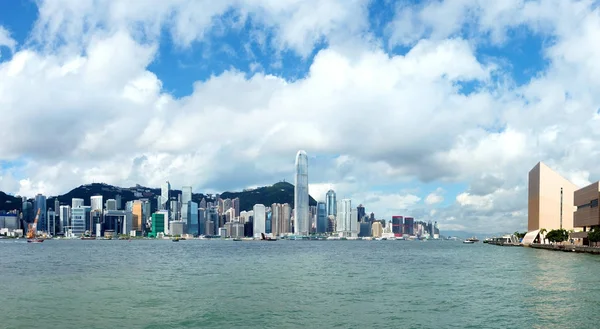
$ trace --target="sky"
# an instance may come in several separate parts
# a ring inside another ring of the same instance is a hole
[[[380,218],[402,215],[439,222],[440,229],[479,232],[524,231],[527,225],[527,172],[541,160],[580,187],[599,179],[600,111],[600,11],[597,1],[551,0],[441,0],[419,1],[361,0],[164,0],[160,1],[64,0],[0,0],[0,190],[15,195],[62,194],[82,184],[101,182],[125,187],[137,184],[158,187],[168,179],[174,188],[190,184],[196,192],[213,193],[266,185],[285,180],[293,183],[295,152],[305,149],[309,157],[309,194],[321,201],[329,188]]]

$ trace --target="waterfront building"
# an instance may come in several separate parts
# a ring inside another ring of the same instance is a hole
[[[253,208],[253,233],[255,237],[260,237],[262,233],[266,234],[266,209],[264,205],[260,204],[256,204]]]
[[[301,150],[296,154],[295,173],[294,200],[294,219],[295,223],[294,228],[294,233],[298,235],[309,235],[309,205],[308,182],[308,158],[306,152]]]
[[[187,233],[195,236],[199,234],[199,223],[198,212],[199,214],[198,208],[198,204],[190,200],[187,204],[188,213],[187,224]]]
[[[231,206],[234,210],[233,218],[238,218],[240,215],[240,200],[239,198],[236,198],[232,199],[232,206]]]
[[[218,229],[218,236],[225,237],[226,237],[228,233],[227,234],[227,229],[224,227],[222,227]]]
[[[392,231],[396,237],[399,237],[403,235],[403,227],[404,223],[403,216],[392,216]]]
[[[55,211],[51,208],[49,208],[47,212],[48,232],[51,236],[55,236],[57,232],[56,227],[56,220]]]
[[[327,232],[327,228],[328,224],[327,215],[326,203],[322,202],[318,202],[317,205],[316,226],[316,233],[319,234],[323,234]]]
[[[12,231],[20,229],[20,225],[18,215],[15,213],[4,213],[0,214],[0,229],[7,229],[8,231]]]
[[[85,233],[86,227],[86,209],[83,207],[71,208],[71,233],[75,236],[81,236]]]
[[[290,204],[286,203],[285,202],[282,206],[282,210],[281,223],[280,225],[282,234],[289,233],[293,232],[292,227],[291,219],[292,215],[292,209]]]
[[[114,199],[108,199],[106,202],[106,209],[109,210],[118,210],[117,207],[117,201]]]
[[[549,231],[562,228],[568,230],[573,229],[573,217],[576,206],[574,200],[574,194],[578,187],[542,163],[541,161],[529,171],[528,184],[528,231],[530,232],[544,228]]]
[[[383,233],[383,228],[380,221],[374,221],[372,224],[372,237],[377,238],[378,238],[382,237]]]
[[[337,212],[337,210],[336,193],[332,190],[330,189],[326,194],[326,206],[327,216],[336,216]]]
[[[184,227],[185,223],[182,221],[171,221],[170,223],[170,227],[169,232],[170,230],[170,235],[175,236],[180,236],[184,234]]]
[[[366,211],[363,205],[362,204],[358,204],[360,205],[357,208],[357,217],[358,221],[363,221],[366,215]]]
[[[183,206],[185,206],[188,202],[192,201],[192,187],[190,186],[183,186],[182,189],[182,196],[181,201]]]
[[[357,237],[358,232],[357,210],[352,208],[350,199],[344,199],[337,202],[338,203],[336,221],[336,229],[340,237]]]
[[[142,202],[139,200],[134,200],[132,206],[132,211],[131,209],[132,215],[133,226],[132,230],[136,231],[137,232],[142,232],[143,228],[143,217]]]
[[[207,207],[207,203],[205,199],[206,198],[202,198],[201,202],[200,200],[199,208],[201,208],[206,209]]]
[[[204,208],[199,208],[198,211],[198,235],[206,235],[206,209]]]
[[[219,221],[218,208],[213,206],[210,207],[206,209],[206,224],[205,235],[216,235],[216,231],[218,227]]]
[[[228,233],[230,237],[235,238],[239,238],[244,237],[244,231],[245,229],[244,224],[242,224],[238,222],[232,222],[230,226],[230,230],[228,230]]]
[[[363,221],[359,222],[359,231],[358,236],[361,237],[370,237],[372,236],[371,227],[371,223],[367,221]]]
[[[58,218],[60,214],[59,213],[60,206],[60,202],[58,198],[59,197],[55,197],[54,202],[54,206],[53,210],[55,211],[55,216]],[[59,224],[57,227],[57,231],[59,231],[58,226],[59,228]]]
[[[244,236],[247,237],[253,237],[253,223],[251,220],[244,223]]]
[[[48,230],[47,211],[46,200],[46,196],[45,196],[41,194],[37,194],[35,198],[34,205],[34,214],[37,214],[38,210],[40,211],[37,227],[37,231],[47,232]]]
[[[334,215],[330,215],[327,217],[328,223],[327,232],[329,233],[336,232],[336,218]]]
[[[101,210],[92,210],[89,215],[90,215],[89,221],[90,225],[89,224],[90,230],[90,234],[93,234],[92,230],[95,230],[95,235],[99,237],[102,233],[102,225],[104,221],[103,216],[103,211]]]
[[[205,235],[210,236],[214,236],[215,234],[215,225],[213,221],[211,220],[207,220],[205,223]]]
[[[155,237],[160,233],[166,234],[165,231],[165,214],[163,213],[158,212],[151,215],[153,216],[151,217],[152,221],[151,232],[149,236]]]
[[[72,198],[72,203],[71,208],[79,208],[84,206],[84,200],[80,198]]]
[[[94,210],[101,211],[103,210],[103,196],[101,195],[97,195],[95,196],[91,196],[90,199],[91,211],[96,211]]]
[[[405,235],[412,236],[414,235],[414,218],[410,217],[405,217],[404,220],[404,232],[403,232]]]
[[[22,218],[25,223],[32,223],[34,220],[33,208],[33,204],[24,197],[22,203]]]
[[[67,205],[63,205],[65,206],[60,206],[59,210],[60,214],[59,215],[61,223],[61,233],[66,234],[70,228],[71,224],[70,223],[71,210],[70,212],[71,207]]]
[[[600,209],[599,205],[600,193],[600,182],[595,182],[575,191],[574,194],[574,204],[576,208],[574,215],[574,228],[580,232],[571,233],[571,238],[587,238],[588,231],[592,230],[592,228],[600,226]]]
[[[163,210],[170,210],[169,208],[170,194],[171,186],[168,180],[166,182],[162,184],[161,189],[161,205],[160,209]]]
[[[107,234],[129,234],[133,227],[133,216],[131,211],[123,210],[104,210],[103,226],[104,236],[107,236]]]
[[[115,196],[116,206],[116,210],[121,210],[122,208],[122,198],[120,194],[118,194]]]

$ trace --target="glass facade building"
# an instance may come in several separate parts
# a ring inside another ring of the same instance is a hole
[[[337,209],[336,194],[333,190],[329,190],[326,194],[326,206],[327,216],[336,216],[337,212]]]
[[[46,197],[43,195],[39,194],[35,196],[34,205],[34,209],[33,214],[37,214],[38,210],[40,211],[39,217],[37,225],[37,230],[39,231],[48,232],[47,210],[46,203]]]
[[[327,232],[328,222],[327,214],[326,203],[320,202],[318,202],[317,206],[317,210],[316,233],[320,234],[325,233]]]
[[[309,235],[309,206],[308,183],[308,158],[306,152],[301,150],[297,152],[295,166],[296,171],[295,176],[294,199],[294,219],[295,223],[294,228],[294,233],[300,235]]]

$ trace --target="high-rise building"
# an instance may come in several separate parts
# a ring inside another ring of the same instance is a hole
[[[372,237],[378,238],[382,237],[383,233],[383,228],[380,221],[376,221],[372,223]]]
[[[404,226],[403,216],[392,216],[392,231],[396,237],[399,237],[403,235],[403,224]]]
[[[183,206],[185,206],[186,203],[192,201],[192,187],[190,186],[183,186],[182,189],[182,196],[181,201]]]
[[[70,221],[71,214],[70,210],[70,206],[66,205],[62,206],[60,206],[60,215],[59,215],[61,222],[61,231],[63,234],[67,233],[71,226]]]
[[[55,213],[56,218],[60,216],[59,210],[60,212],[60,202],[58,198],[59,197],[55,197],[54,202],[54,207],[53,209]],[[58,232],[58,227],[57,230]]]
[[[149,236],[155,237],[160,233],[165,233],[165,214],[163,213],[158,212],[153,214],[152,215],[151,234],[150,232]]]
[[[141,232],[143,229],[143,211],[142,207],[143,203],[139,200],[134,200],[132,206],[132,223],[133,227],[132,230]]]
[[[326,206],[327,216],[336,216],[337,212],[337,207],[336,194],[333,190],[329,190],[326,194]]]
[[[359,224],[359,231],[358,236],[361,237],[370,237],[372,233],[371,230],[371,225],[369,221],[360,221]]]
[[[39,231],[48,232],[47,209],[46,202],[46,198],[45,196],[41,194],[37,194],[35,198],[34,205],[34,214],[38,214],[37,213],[39,209],[40,212],[38,220],[37,229]]]
[[[118,210],[117,207],[117,203],[115,199],[108,199],[106,202],[106,209],[109,210]]]
[[[91,196],[90,199],[91,211],[102,211],[103,209],[103,196],[101,195],[97,195],[95,196]]]
[[[272,213],[271,208],[267,207],[266,206],[265,225],[265,233],[267,234],[271,234],[272,232]]]
[[[347,237],[352,237],[353,226],[353,217],[356,216],[356,210],[352,208],[350,199],[344,199],[337,202],[338,203],[336,221],[336,230],[340,236]],[[357,222],[354,225],[357,226]]]
[[[170,193],[171,187],[169,181],[166,181],[161,187],[161,210],[169,210]]]
[[[414,229],[414,218],[410,217],[405,217],[404,220],[404,228],[403,233],[409,235],[409,236],[413,236],[415,234]]]
[[[294,231],[292,231],[291,222],[292,210],[291,206],[287,203],[286,203],[282,205],[282,207],[281,228],[281,233],[290,233]]]
[[[84,206],[84,200],[80,198],[72,198],[72,203],[71,208],[79,208]]]
[[[187,233],[190,234],[195,235],[193,236],[199,235],[199,227],[198,208],[198,204],[190,200],[187,204],[188,213],[187,226]]]
[[[198,235],[206,235],[206,209],[204,208],[198,208]]]
[[[117,210],[121,210],[122,208],[122,198],[120,194],[117,194],[115,198],[116,204],[116,208]]]
[[[203,208],[206,209],[207,207],[207,203],[205,199],[206,198],[202,198],[201,202],[200,200],[199,208]]]
[[[54,210],[51,208],[49,208],[47,212],[48,232],[49,234],[53,236],[56,235],[57,231],[56,230],[56,218]]]
[[[318,202],[317,204],[316,227],[316,233],[321,234],[326,233],[328,224],[327,218],[327,214],[326,203],[322,202]]]
[[[308,182],[308,158],[305,151],[301,150],[296,154],[295,171],[294,204],[294,219],[295,223],[294,228],[294,233],[300,235],[309,235],[309,205]]]
[[[358,221],[363,221],[364,217],[366,216],[366,212],[364,206],[362,204],[359,204],[358,208],[357,206],[357,215]]]
[[[240,200],[239,198],[235,198],[233,199],[232,200],[232,207],[234,210],[234,218],[238,218],[240,215]]]
[[[561,228],[567,230],[573,229],[573,221],[575,208],[574,196],[577,186],[561,176],[540,161],[529,173],[528,181],[528,231],[532,231],[544,228],[548,231]]]
[[[265,233],[266,235],[266,209],[264,205],[260,204],[256,204],[253,208],[253,233],[255,237],[261,237],[261,233]]]
[[[72,208],[71,211],[71,230],[72,234],[76,236],[80,236],[85,233],[86,223],[86,208],[82,207]]]

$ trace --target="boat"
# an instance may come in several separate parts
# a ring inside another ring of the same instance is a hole
[[[242,241],[242,239],[240,238],[234,238],[233,241]]]
[[[82,235],[81,240],[96,240],[96,237],[87,236],[83,236]]]
[[[474,242],[479,242],[480,240],[475,237],[472,237],[466,240],[468,240]]]
[[[261,240],[268,241],[277,241],[277,239],[276,238],[266,237],[267,236],[263,233],[261,233]]]
[[[32,239],[27,239],[27,242],[30,243],[40,243],[44,242],[44,239],[34,238]]]
[[[178,242],[181,240],[178,238],[173,238],[172,241],[174,242]]]
[[[463,243],[466,244],[473,244],[476,242],[471,240],[472,239],[466,239],[468,240],[464,240]]]

